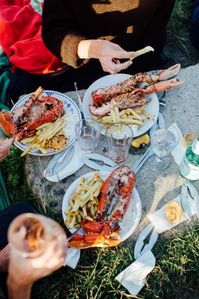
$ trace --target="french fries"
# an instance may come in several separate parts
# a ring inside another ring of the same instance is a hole
[[[27,144],[28,146],[24,151],[21,156],[25,156],[29,151],[33,149],[37,149],[41,151],[43,154],[47,153],[47,149],[49,148],[53,148],[55,150],[59,150],[61,148],[55,146],[53,147],[53,141],[52,139],[56,136],[62,136],[56,142],[60,142],[60,146],[66,146],[67,141],[66,138],[63,133],[63,129],[66,125],[66,119],[65,115],[60,118],[59,118],[55,121],[50,123],[46,123],[40,126],[36,129],[36,133],[34,136],[26,138],[21,141],[22,144]]]
[[[153,118],[150,114],[145,111],[143,107],[132,109],[133,108],[128,108],[121,111],[120,112],[117,106],[114,106],[112,110],[111,108],[110,114],[102,117],[100,116],[94,116],[93,118],[97,121],[101,123],[104,128],[107,128],[110,124],[118,122],[122,122],[129,125],[136,125],[139,127],[141,127],[146,119],[154,120],[153,119]]]
[[[69,228],[80,228],[81,224],[84,219],[92,221],[93,220],[97,210],[98,202],[98,198],[103,182],[102,178],[100,177],[98,172],[95,172],[90,178],[86,179],[82,177],[81,177],[78,185],[75,192],[74,193],[71,197],[69,201],[68,207],[64,212],[67,218],[65,222],[65,225]]]

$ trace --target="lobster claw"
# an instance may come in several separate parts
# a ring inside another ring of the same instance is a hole
[[[15,125],[12,120],[12,118],[9,112],[5,110],[2,110],[0,113],[0,125],[2,128],[4,132],[7,136],[14,135],[15,131]]]
[[[174,79],[172,79],[164,81],[159,82],[155,84],[149,86],[145,88],[144,92],[147,94],[149,94],[155,92],[160,92],[164,91],[177,87],[183,83],[184,81],[176,79],[175,77]]]
[[[181,66],[180,64],[176,64],[172,66],[167,69],[163,70],[160,70],[158,74],[159,78],[159,81],[162,81],[167,80],[174,77],[175,76],[179,73]]]

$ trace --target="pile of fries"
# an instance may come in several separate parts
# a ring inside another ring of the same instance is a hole
[[[71,197],[69,201],[68,207],[64,212],[67,218],[65,222],[65,225],[69,228],[80,228],[81,224],[84,219],[92,221],[94,218],[97,210],[98,202],[98,197],[102,186],[104,182],[102,178],[100,176],[98,172],[95,172],[90,178],[86,179],[82,177],[81,177],[78,185],[75,192],[74,193]]]
[[[66,117],[65,115],[53,122],[43,124],[36,129],[36,135],[27,138],[22,140],[21,143],[24,144],[29,144],[27,148],[24,151],[21,156],[25,156],[29,151],[33,149],[37,149],[41,151],[43,154],[47,153],[48,149],[52,149],[56,151],[62,150],[67,144],[67,139],[63,131],[63,129],[66,125]]]
[[[128,125],[136,125],[139,127],[141,127],[146,119],[154,120],[153,119],[153,117],[148,113],[144,110],[144,107],[134,108],[135,109],[129,108],[125,109],[121,111],[118,110],[120,109],[116,106],[114,106],[110,113],[108,114],[110,115],[102,116],[94,116],[93,118],[97,121],[101,123],[104,128],[106,128],[111,125],[110,124],[118,122],[122,122]]]

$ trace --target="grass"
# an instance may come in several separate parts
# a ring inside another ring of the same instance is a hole
[[[51,275],[34,284],[32,295],[32,299],[121,299],[134,298],[115,280],[115,276],[130,264],[133,260],[133,242],[128,241],[115,248],[101,249],[93,249],[82,251],[81,258],[78,267],[74,270],[67,267],[62,268]],[[160,298],[171,299],[189,299],[196,294],[199,299],[199,262],[199,224],[187,227],[187,231],[179,232],[174,231],[172,237],[168,240],[161,236],[154,250],[154,253],[157,259],[156,267],[148,277],[146,286],[140,293],[138,298],[143,299],[156,299]],[[191,10],[191,0],[177,0],[168,28],[168,40],[165,50],[165,54],[171,58],[175,63],[180,62],[183,67],[197,63],[199,60],[199,55],[190,44],[189,37]],[[9,156],[3,163],[3,170],[4,174],[7,179],[7,186],[10,191],[13,202],[26,200],[35,206],[39,212],[43,212],[42,208],[38,203],[37,198],[32,193],[26,181],[24,173],[24,161],[20,156],[20,151],[14,148]],[[46,212],[49,217],[53,215],[53,207]]]

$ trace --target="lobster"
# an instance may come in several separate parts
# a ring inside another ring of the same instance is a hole
[[[144,95],[155,92],[159,92],[171,89],[179,86],[184,82],[176,79],[177,78],[169,79],[177,75],[180,69],[180,64],[177,64],[165,70],[160,70],[157,75],[152,75],[145,73],[138,73],[123,81],[111,86],[103,88],[100,88],[92,92],[92,96],[93,102],[89,107],[91,114],[98,116],[102,116],[108,114],[114,106],[118,106],[120,110],[144,105],[149,101]],[[147,85],[140,87],[140,83],[146,83]]]
[[[15,109],[10,113],[4,110],[0,112],[0,123],[6,135],[10,135],[16,139],[14,140],[21,140],[27,137],[30,137],[34,135],[36,131],[36,128],[45,123],[54,121],[63,115],[64,111],[63,103],[59,100],[53,97],[49,96],[41,96],[43,91],[41,87],[39,87],[24,105]]]
[[[99,202],[98,207],[95,218],[92,222],[88,220],[82,222],[82,228],[85,234],[81,234],[77,233],[72,236],[69,241],[69,246],[77,248],[99,247],[106,246],[114,246],[118,245],[121,241],[119,230],[121,229],[119,224],[124,218],[129,205],[135,183],[135,175],[129,167],[125,166],[120,166],[112,171],[103,184],[99,196]]]

